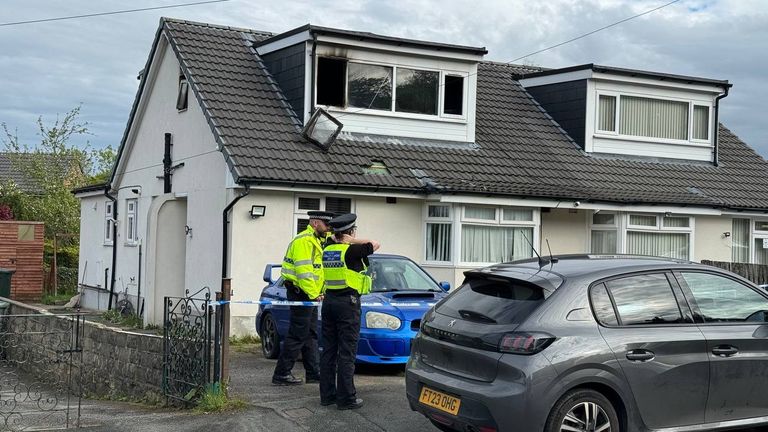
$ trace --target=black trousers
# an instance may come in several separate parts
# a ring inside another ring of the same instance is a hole
[[[283,343],[278,361],[274,371],[274,376],[284,376],[290,374],[300,352],[307,377],[316,379],[319,377],[317,324],[318,320],[318,307],[290,306],[290,324],[288,334]],[[292,301],[306,301],[310,300],[304,292],[286,283],[287,300]]]
[[[322,401],[330,401],[335,399],[338,405],[346,405],[354,402],[356,398],[354,379],[355,362],[360,332],[360,322],[361,316],[360,297],[354,290],[344,289],[337,292],[327,290],[322,306],[322,340],[323,350],[320,362],[320,389]]]

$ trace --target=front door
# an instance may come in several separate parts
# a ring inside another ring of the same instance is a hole
[[[605,290],[617,317],[615,324],[602,326],[600,331],[613,352],[630,387],[640,414],[646,426],[652,429],[691,425],[703,423],[709,380],[709,366],[704,337],[693,321],[691,314],[678,289],[674,289],[670,282],[671,274],[659,273],[643,273],[604,281],[604,287],[598,286],[593,290]]]
[[[768,297],[757,289],[724,275],[704,272],[682,272],[676,275],[689,298],[700,327],[707,341],[707,350],[710,360],[711,379],[706,418],[708,423],[768,416]]]
[[[177,199],[167,201],[160,207],[157,218],[155,281],[155,300],[154,323],[163,323],[164,317],[163,313],[164,297],[185,297],[186,243],[185,225],[187,224],[187,199]]]

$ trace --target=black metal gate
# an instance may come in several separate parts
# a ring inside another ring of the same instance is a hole
[[[164,310],[164,351],[163,390],[166,398],[186,404],[194,403],[205,391],[207,386],[211,381],[211,354],[213,346],[212,327],[214,314],[211,298],[210,289],[206,287],[191,295],[186,291],[187,297],[165,297]]]
[[[27,315],[0,315],[0,430],[7,431],[66,429],[80,426],[82,355],[83,316],[78,314],[66,315],[31,314]]]

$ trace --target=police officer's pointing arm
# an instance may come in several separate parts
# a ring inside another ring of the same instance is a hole
[[[374,251],[377,251],[381,246],[379,242],[374,240],[359,239],[354,237],[347,234],[344,234],[341,238],[341,243],[354,244],[362,244],[371,243]]]

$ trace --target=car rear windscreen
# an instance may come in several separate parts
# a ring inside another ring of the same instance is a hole
[[[471,321],[492,324],[515,324],[520,323],[525,319],[540,305],[544,302],[545,298],[543,289],[531,283],[512,279],[486,278],[469,278],[459,289],[438,305],[437,313]]]

